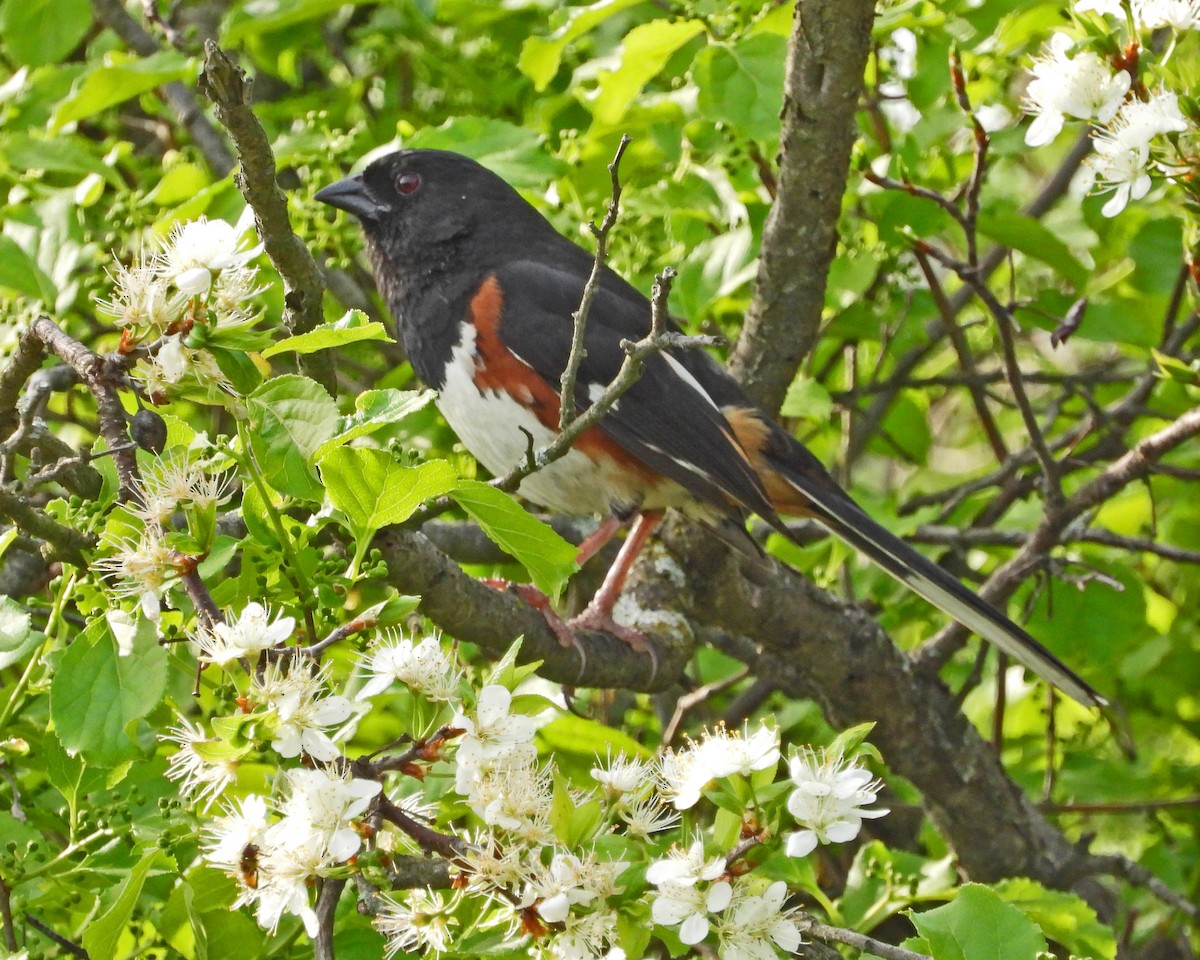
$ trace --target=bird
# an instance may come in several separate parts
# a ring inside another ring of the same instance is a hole
[[[460,153],[429,149],[402,149],[377,157],[360,171],[318,190],[314,199],[353,215],[360,224],[376,284],[395,321],[408,359],[418,376],[437,392],[437,406],[466,448],[489,472],[499,477],[559,434],[560,379],[570,356],[574,320],[596,256],[566,237],[499,175]],[[580,564],[593,555],[627,523],[633,523],[607,577],[584,612],[565,625],[530,591],[522,595],[539,605],[565,644],[579,627],[603,628],[640,648],[641,634],[612,620],[612,610],[631,564],[667,509],[674,508],[709,525],[729,541],[750,540],[743,523],[754,513],[788,538],[796,539],[782,515],[815,519],[920,596],[1082,704],[1104,708],[1108,701],[1030,634],[947,572],[875,521],[840,487],[817,457],[750,398],[719,362],[703,350],[666,350],[647,357],[642,374],[598,423],[581,434],[566,455],[523,479],[518,491],[526,500],[553,511],[603,517],[598,530],[579,545]],[[614,379],[626,355],[621,342],[643,338],[651,328],[652,302],[607,265],[600,272],[585,330],[583,354],[573,398],[577,412],[586,409]]]

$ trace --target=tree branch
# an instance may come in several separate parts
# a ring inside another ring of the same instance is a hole
[[[828,270],[836,249],[838,217],[845,189],[851,149],[856,138],[855,115],[863,88],[863,75],[870,47],[874,8],[873,0],[798,0],[789,44],[783,102],[777,195],[763,231],[757,286],[729,367],[753,398],[770,410],[777,410],[798,368],[815,342],[822,316]]]
[[[214,104],[218,118],[232,139],[240,162],[240,169],[235,179],[247,203],[253,210],[258,231],[272,264],[284,281],[285,297],[284,324],[293,335],[310,331],[323,322],[322,301],[324,286],[319,269],[306,245],[294,232],[288,214],[287,200],[277,184],[274,155],[264,129],[251,109],[252,83],[213,40],[205,41],[205,61],[200,77],[200,89]],[[336,394],[336,375],[330,350],[300,356],[301,367],[332,394]]]

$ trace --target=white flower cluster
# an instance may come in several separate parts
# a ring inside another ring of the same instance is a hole
[[[151,357],[138,363],[135,372],[152,398],[164,396],[187,379],[203,387],[225,390],[229,384],[210,351],[188,344],[188,334],[196,323],[232,328],[254,322],[251,300],[262,289],[256,286],[257,271],[249,263],[262,252],[262,245],[248,246],[241,239],[245,232],[224,221],[203,218],[178,225],[153,254],[142,253],[131,266],[120,265],[114,280],[116,290],[111,300],[98,302],[101,309],[125,328],[123,345],[127,347],[151,337],[157,341]]]
[[[1068,117],[1095,123],[1094,152],[1086,161],[1081,183],[1083,190],[1113,193],[1101,209],[1105,217],[1117,216],[1131,200],[1142,199],[1150,190],[1152,173],[1172,177],[1181,171],[1167,158],[1168,148],[1162,138],[1187,132],[1190,128],[1180,109],[1177,95],[1165,90],[1149,93],[1141,86],[1134,90],[1131,72],[1115,68],[1090,50],[1072,53],[1076,43],[1067,33],[1056,32],[1030,67],[1031,76],[1023,104],[1025,112],[1035,118],[1026,131],[1025,143],[1034,147],[1048,145],[1059,135]],[[1073,7],[1076,14],[1089,12],[1116,19],[1138,31],[1168,29],[1183,31],[1200,28],[1200,0],[1132,0],[1127,8],[1118,0],[1077,0]]]
[[[743,778],[725,787],[784,801],[774,782],[781,757],[778,729],[763,724],[736,732],[719,727],[654,761],[611,752],[590,770],[593,788],[576,787],[548,761],[540,761],[534,741],[540,724],[521,699],[500,682],[485,683],[472,701],[461,670],[436,637],[413,638],[390,632],[370,648],[354,673],[367,676],[354,701],[331,688],[329,670],[282,653],[296,626],[295,618],[251,602],[197,639],[203,661],[218,667],[256,662],[233,715],[212,723],[213,734],[184,719],[165,738],[178,745],[167,773],[197,805],[223,807],[205,830],[205,861],[227,872],[240,886],[235,906],[250,906],[263,927],[274,932],[285,915],[295,916],[315,936],[314,880],[362,871],[369,878],[397,852],[429,847],[418,836],[406,836],[405,817],[431,831],[439,812],[402,793],[425,780],[423,763],[450,764],[447,774],[470,813],[470,825],[448,836],[458,874],[451,892],[382,890],[375,926],[386,939],[385,955],[453,953],[461,931],[495,929],[508,948],[528,947],[531,956],[561,960],[624,960],[618,908],[648,838],[672,828],[715,781]],[[646,864],[653,923],[676,929],[684,945],[712,944],[722,960],[772,960],[800,945],[800,930],[784,882],[769,882],[737,860],[746,851],[707,855],[703,838],[699,835]],[[845,842],[856,836],[864,820],[887,812],[868,809],[880,787],[859,764],[806,751],[789,762],[793,789],[786,806],[800,829],[786,840],[788,853],[804,856],[821,843]],[[338,748],[358,712],[397,683],[427,707],[411,753],[368,773],[370,759],[351,776]],[[264,755],[268,743],[281,763],[302,756],[305,766],[282,769],[278,795],[223,799],[238,782],[238,764],[251,750]],[[358,823],[381,793],[375,832]],[[369,856],[363,853],[364,836],[371,836]]]
[[[665,793],[677,810],[691,809],[699,800],[703,789],[713,781],[737,774],[748,776],[755,771],[773,769],[778,765],[780,758],[778,731],[763,725],[753,732],[743,735],[731,734],[723,727],[705,733],[702,739],[679,751],[667,751],[662,758],[658,773]]]
[[[284,913],[300,917],[310,938],[318,935],[318,918],[310,903],[310,886],[316,878],[330,875],[359,852],[363,840],[353,823],[363,815],[382,785],[375,781],[340,776],[325,769],[289,769],[284,799],[273,809],[278,818],[272,822],[270,800],[255,794],[225,808],[225,813],[208,826],[204,855],[209,864],[224,870],[239,881],[240,893],[234,906],[253,905],[259,925],[274,933]]]
[[[802,857],[812,852],[819,843],[845,843],[857,837],[864,819],[875,819],[888,814],[888,809],[862,809],[875,801],[881,785],[866,769],[851,761],[811,750],[804,750],[789,761],[789,775],[795,787],[788,800],[788,810],[803,829],[791,835],[787,842],[786,851],[789,856]]]
[[[659,925],[679,928],[678,937],[687,946],[699,945],[715,930],[719,956],[724,960],[775,960],[777,948],[790,955],[802,943],[794,909],[786,908],[787,888],[783,880],[766,885],[751,875],[726,874],[726,860],[721,857],[706,859],[702,840],[695,840],[685,851],[674,847],[666,858],[655,861],[647,870],[647,880],[657,888],[651,907],[651,918]]]

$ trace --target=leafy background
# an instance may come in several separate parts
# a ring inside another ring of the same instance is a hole
[[[190,217],[240,218],[245,205],[220,150],[204,149],[171,106],[195,91],[202,37],[214,36],[255,79],[255,112],[270,135],[296,227],[313,250],[369,290],[353,227],[311,199],[360,157],[387,144],[454,149],[474,156],[518,186],[565,234],[576,236],[608,201],[608,164],[621,133],[634,138],[620,169],[626,189],[610,263],[644,290],[664,265],[679,269],[671,306],[695,330],[735,336],[752,294],[758,245],[770,200],[791,6],[754,0],[663,3],[611,0],[591,4],[293,0],[181,4],[170,13],[188,52],[172,49],[134,4],[128,14],[146,40],[135,44],[113,0],[45,0],[0,8],[0,336],[9,346],[40,311],[98,350],[115,349],[118,333],[97,312],[115,257],[127,261],[143,241]],[[782,406],[796,432],[891,529],[956,548],[964,575],[994,569],[1004,545],[938,542],[928,525],[972,526],[992,501],[994,486],[948,501],[937,495],[995,469],[995,458],[972,410],[954,348],[938,335],[939,309],[911,256],[915,238],[957,247],[955,227],[935,202],[868,183],[871,169],[951,194],[971,175],[971,141],[951,88],[947,56],[961,52],[972,101],[1018,112],[1023,66],[1066,15],[1058,2],[896,2],[880,8],[820,340]],[[48,596],[0,605],[0,661],[5,688],[23,695],[0,700],[0,754],[9,791],[21,786],[28,821],[0,812],[5,894],[61,931],[81,931],[91,956],[302,956],[287,937],[267,942],[247,918],[227,911],[229,887],[201,867],[178,876],[196,842],[152,735],[188,697],[192,669],[179,649],[142,645],[134,659],[115,659],[85,630],[60,630],[37,659]],[[1092,523],[1121,537],[1155,537],[1192,553],[1191,560],[1079,541],[1059,553],[1059,581],[1030,582],[1016,596],[1032,632],[1124,706],[1139,753],[1125,758],[1102,722],[1066,705],[1047,749],[1045,701],[1016,689],[1002,715],[1001,757],[1013,778],[1048,807],[1065,832],[1134,859],[1185,897],[1198,895],[1197,731],[1200,505],[1195,486],[1200,457],[1194,443],[1173,457],[1174,470],[1127,487],[1097,510]],[[1100,215],[1102,200],[1069,193],[1039,217],[1020,213],[1069,154],[1071,137],[1032,152],[1015,122],[994,131],[979,223],[981,237],[1012,248],[992,287],[1019,307],[1022,363],[1051,436],[1119,398],[1149,365],[1159,374],[1134,423],[1088,439],[1075,485],[1129,444],[1197,405],[1194,341],[1156,363],[1153,353],[1192,307],[1177,303],[1190,228],[1177,189],[1162,186],[1112,220]],[[811,887],[848,890],[839,910],[847,925],[949,895],[950,877],[919,890],[948,851],[919,813],[908,835],[888,838],[899,853],[870,843]],[[898,643],[912,648],[943,626],[938,614],[825,539],[803,550],[773,541],[770,549],[832,590],[852,586]],[[1121,888],[1119,942],[1129,951],[1186,956],[1186,927],[1136,884]],[[377,344],[349,344],[342,349],[342,391],[327,416],[349,415],[362,391],[416,388],[410,367]],[[422,407],[386,435],[426,459],[444,456],[469,476],[473,465],[431,407]],[[1025,899],[1063,922],[1076,907],[1015,879],[997,889],[964,886],[954,902],[974,915]],[[995,326],[975,304],[960,314],[966,344],[984,371],[998,370]],[[817,740],[830,734],[812,705],[771,702],[789,735]],[[1031,530],[1044,512],[1041,498],[1022,495],[986,526],[999,532]],[[329,497],[368,532],[396,519],[385,504],[358,511],[326,471]],[[970,720],[991,737],[996,683],[993,673],[963,703]],[[87,444],[89,413],[76,398],[53,407],[63,439]],[[994,419],[1013,450],[1024,445],[1022,422],[997,381]],[[1047,339],[1076,297],[1089,297],[1085,320],[1065,346]],[[341,955],[378,956],[378,939],[346,918]],[[1115,940],[1082,922],[1070,950],[1111,957]],[[934,909],[913,920],[930,951],[956,928]],[[125,841],[91,856],[77,839],[115,824]],[[696,675],[710,681],[734,670],[730,660],[709,650],[698,655]],[[956,656],[943,674],[954,687],[975,681],[971,656]],[[1196,44],[1183,41],[1172,55],[1178,76],[1196,76]],[[641,738],[657,723],[645,702],[620,718]],[[899,121],[892,81],[899,81],[916,122]],[[84,615],[103,602],[84,588],[69,601]],[[180,404],[178,417],[219,431],[222,424]],[[279,284],[263,293],[271,318],[283,314]],[[996,937],[1017,957],[1044,946]],[[901,28],[916,39],[911,64],[896,44]],[[245,584],[269,568],[269,558],[250,558]],[[917,793],[896,782],[900,800],[919,805]],[[474,570],[521,576],[515,564]],[[349,305],[326,298],[331,322]],[[67,955],[43,938],[44,956]]]

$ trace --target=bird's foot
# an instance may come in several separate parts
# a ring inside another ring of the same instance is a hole
[[[577,631],[586,630],[607,633],[616,637],[636,651],[650,657],[652,669],[651,679],[657,675],[659,663],[656,651],[640,631],[617,622],[610,611],[594,601],[580,614],[568,621],[564,621],[554,609],[549,597],[530,584],[517,584],[503,579],[486,578],[481,581],[488,586],[501,591],[511,591],[542,614],[548,625],[562,646],[576,650],[581,660],[580,678],[586,672],[587,655],[577,635]]]

